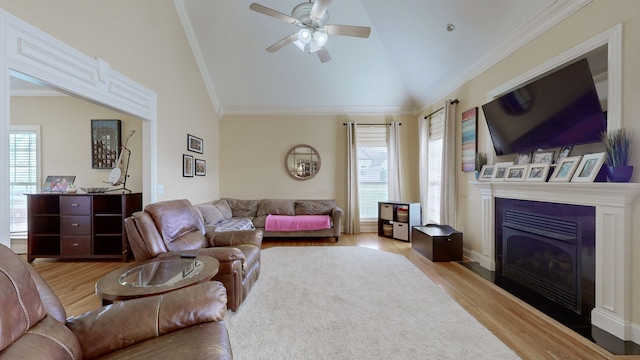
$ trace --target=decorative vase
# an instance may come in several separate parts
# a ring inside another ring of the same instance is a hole
[[[480,173],[479,171],[475,171],[475,176],[476,182],[479,178]]]
[[[633,166],[607,166],[607,176],[610,182],[628,182],[632,176],[633,170]]]

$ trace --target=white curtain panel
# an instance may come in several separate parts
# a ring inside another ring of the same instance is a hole
[[[352,234],[360,233],[360,220],[358,180],[358,170],[357,147],[356,126],[356,122],[349,122],[347,125],[347,207],[345,215],[345,233]]]
[[[418,121],[419,143],[419,166],[418,173],[419,171],[420,199],[422,214],[421,224],[428,224],[427,204],[428,206],[428,192],[429,178],[428,173],[429,145],[429,118],[419,117]]]
[[[388,200],[395,201],[401,201],[401,196],[400,173],[401,168],[400,155],[400,142],[399,138],[400,128],[400,123],[396,121],[392,121],[389,125],[388,138]]]
[[[455,227],[456,215],[456,185],[455,156],[455,117],[457,105],[457,101],[446,100],[444,108],[426,117],[418,118],[419,144],[419,166],[420,200],[422,212],[422,224],[432,223],[450,225]],[[430,165],[430,161],[439,161]]]
[[[456,151],[455,147],[456,141],[455,135],[457,107],[458,101],[447,100],[444,105],[445,117],[443,144],[441,194],[441,220],[440,224],[444,224],[456,227],[457,200],[456,159]]]

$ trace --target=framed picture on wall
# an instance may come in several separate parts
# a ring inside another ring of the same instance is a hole
[[[477,151],[477,106],[462,113],[462,172],[475,171],[475,158]]]
[[[203,152],[203,141],[202,139],[189,134],[188,133],[187,142],[187,147],[188,151],[190,151],[202,154]]]
[[[206,174],[206,161],[202,159],[195,159],[195,175],[198,176],[205,176]]]
[[[95,169],[112,169],[116,165],[121,149],[121,120],[111,120],[91,119],[92,168]]]
[[[190,155],[183,154],[183,177],[193,177],[194,175],[194,157]]]

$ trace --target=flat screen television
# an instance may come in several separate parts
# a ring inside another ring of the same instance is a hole
[[[544,149],[549,149],[573,145],[592,143],[601,141],[601,133],[607,129],[606,116],[602,110],[588,62],[583,59],[503,95],[482,106],[495,151],[498,156]]]

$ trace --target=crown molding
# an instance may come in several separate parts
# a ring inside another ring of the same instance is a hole
[[[277,106],[227,106],[225,109],[225,115],[416,115],[415,109],[408,109],[400,107],[388,106],[309,106],[302,107]]]
[[[438,90],[432,92],[422,97],[423,99],[417,103],[420,111],[424,111],[430,106],[444,98],[465,84],[539,36],[551,28],[575,13],[593,0],[555,0],[528,22],[523,25],[502,42],[468,68],[450,81],[436,87]]]

